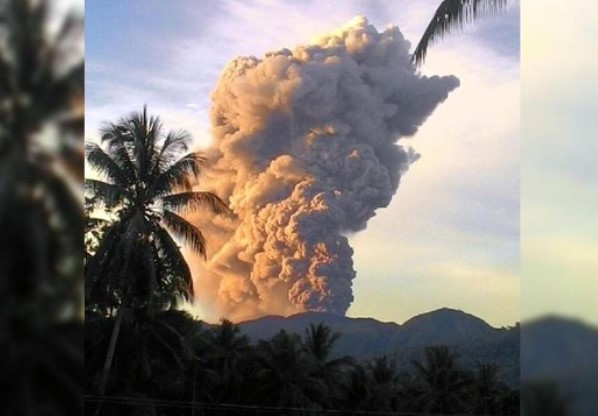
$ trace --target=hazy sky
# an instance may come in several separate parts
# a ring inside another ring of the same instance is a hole
[[[488,18],[432,47],[422,71],[430,75],[457,75],[462,85],[441,105],[414,137],[405,141],[422,155],[405,176],[391,205],[371,220],[368,229],[351,237],[357,274],[354,284],[355,301],[347,314],[351,316],[369,316],[383,320],[401,322],[416,314],[443,307],[459,308],[481,317],[494,325],[507,325],[519,320],[519,201],[520,145],[519,4],[513,1],[506,15]],[[160,114],[168,127],[191,130],[200,146],[209,144],[209,95],[226,63],[238,55],[260,55],[269,50],[293,46],[338,27],[358,15],[365,15],[381,32],[387,24],[396,25],[415,44],[440,1],[315,1],[293,2],[288,0],[158,1],[87,0],[86,5],[86,138],[94,138],[101,121],[117,118],[148,104],[151,113]]]
[[[523,298],[522,316],[527,319],[552,312],[581,318],[598,325],[596,298],[598,291],[598,162],[596,98],[598,94],[598,57],[596,53],[595,33],[598,22],[594,1],[577,0],[573,2],[526,2],[522,8],[525,25],[523,33],[522,92],[523,117],[521,219]],[[557,31],[554,25],[556,21],[561,22]]]

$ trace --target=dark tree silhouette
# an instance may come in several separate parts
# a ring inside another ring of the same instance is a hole
[[[109,399],[103,406],[102,415],[140,414],[177,416],[205,414],[227,416],[254,414],[325,415],[330,409],[334,414],[357,415],[372,412],[386,412],[404,414],[473,414],[518,415],[518,393],[496,382],[497,367],[489,364],[480,365],[472,382],[457,389],[448,373],[466,375],[456,362],[452,353],[444,347],[429,348],[422,366],[427,377],[438,380],[427,385],[418,371],[414,374],[400,372],[395,361],[385,357],[378,357],[362,364],[350,359],[339,368],[334,377],[327,377],[315,357],[297,335],[281,331],[271,339],[251,344],[235,325],[227,321],[208,326],[179,311],[163,311],[152,318],[141,312],[128,314],[123,323],[123,340],[119,343],[107,390]],[[88,392],[94,390],[90,384],[101,382],[102,368],[116,318],[89,311],[86,335],[90,341],[87,345]],[[334,334],[329,327],[310,325],[304,333]],[[474,410],[481,403],[497,404],[478,413]],[[100,398],[95,394],[88,410],[93,410]],[[329,363],[335,360],[323,355],[320,362]],[[315,336],[314,339],[329,340],[328,336]],[[109,400],[124,395],[122,402]]]
[[[346,409],[356,414],[360,411],[371,409],[371,381],[365,369],[360,365],[355,365],[349,372],[344,382],[340,383],[341,397],[340,395],[341,408]]]
[[[503,410],[505,400],[508,400],[509,390],[507,386],[498,379],[500,368],[495,364],[478,364],[475,372],[472,386],[475,404],[474,409],[475,413],[480,415],[501,414],[508,414]]]
[[[419,382],[419,391],[415,398],[420,412],[446,414],[465,412],[469,409],[471,402],[471,391],[472,379],[456,365],[456,355],[446,346],[426,347],[424,363],[413,359],[412,363],[416,371]]]
[[[111,210],[116,218],[105,230],[96,252],[86,265],[86,302],[103,307],[117,307],[121,305],[145,308],[164,308],[169,306],[173,295],[190,298],[193,294],[191,273],[172,235],[189,245],[194,252],[206,257],[206,241],[200,230],[179,214],[206,208],[219,215],[228,212],[226,205],[213,193],[193,190],[194,179],[199,175],[204,159],[199,153],[187,153],[191,137],[184,131],[164,133],[159,117],[148,116],[146,108],[141,112],[132,114],[116,123],[108,123],[103,126],[101,139],[106,148],[90,141],[86,146],[86,156],[90,166],[104,176],[107,180],[87,179],[86,186],[93,206]],[[144,267],[146,273],[138,273],[138,267]]]
[[[398,395],[398,375],[395,361],[385,356],[377,357],[367,363],[367,367],[370,377],[370,390],[371,394],[369,407],[373,410],[380,410],[389,411],[393,410],[393,401]]]
[[[214,193],[193,191],[194,180],[198,177],[204,160],[199,153],[189,153],[190,135],[181,131],[164,133],[159,117],[149,116],[145,107],[142,112],[132,114],[115,123],[106,123],[101,130],[101,140],[106,149],[96,143],[89,142],[86,146],[86,157],[91,167],[97,170],[106,180],[86,179],[86,187],[91,205],[97,208],[110,210],[115,218],[104,230],[98,247],[86,265],[86,300],[88,307],[104,312],[117,311],[99,389],[100,396],[104,393],[122,322],[127,310],[143,311],[151,317],[155,311],[175,307],[177,297],[193,298],[193,282],[190,270],[172,235],[186,243],[197,253],[206,256],[206,241],[200,230],[178,214],[206,208],[219,215],[228,212],[226,205]]]
[[[205,335],[206,347],[204,354],[209,363],[209,367],[214,373],[218,375],[218,380],[213,387],[212,398],[218,401],[225,402],[238,402],[243,400],[245,379],[245,367],[247,364],[245,360],[249,352],[249,340],[245,335],[241,335],[238,327],[224,318],[218,326],[209,330]]]
[[[566,416],[571,413],[570,408],[570,404],[563,395],[556,383],[547,380],[543,381],[526,382],[522,385],[521,396],[522,416]]]
[[[355,363],[350,357],[343,357],[331,359],[332,354],[335,344],[341,336],[339,332],[334,332],[328,327],[322,323],[315,325],[312,322],[306,329],[303,341],[303,350],[314,359],[315,367],[315,376],[324,382],[327,387],[325,394],[330,405],[338,404],[340,408],[343,394],[341,381],[347,376],[347,372],[352,369]]]
[[[507,0],[444,0],[437,9],[416,47],[412,56],[413,62],[418,66],[422,64],[425,59],[429,46],[446,35],[462,27],[464,23],[474,21],[485,14],[497,12],[505,9],[507,4]]]
[[[9,400],[2,405],[4,414],[82,414],[83,408],[80,386],[83,374],[81,309],[82,269],[79,257],[83,214],[78,200],[70,185],[76,182],[67,166],[82,165],[82,155],[77,153],[77,135],[83,123],[76,105],[81,102],[83,83],[83,68],[82,55],[76,48],[82,33],[82,17],[73,12],[66,15],[52,15],[53,2],[49,0],[5,0],[0,3],[0,319],[0,369],[0,388]],[[72,119],[69,126],[62,123],[66,117]]]
[[[192,361],[192,348],[183,335],[185,320],[191,320],[184,312],[170,310],[157,312],[153,317],[141,311],[133,311],[125,316],[122,323],[121,332],[127,336],[121,336],[117,346],[106,390],[107,396],[128,396],[140,399],[165,400],[175,400],[179,398],[180,392],[185,390],[187,381],[184,376]],[[106,319],[92,312],[88,316],[86,332],[87,341],[86,364],[88,390],[97,391],[99,384],[103,382],[101,370],[110,344],[110,336],[115,323],[115,318]],[[129,406],[128,409],[118,408],[116,414],[135,414],[136,406]],[[156,414],[158,408],[154,405],[149,404],[143,408],[144,414]],[[89,407],[90,414],[93,408]]]
[[[302,349],[300,338],[295,334],[289,334],[283,330],[273,337],[271,341],[260,341],[256,357],[261,369],[255,374],[256,386],[255,393],[261,404],[277,406],[294,407],[320,407],[316,404],[321,401],[326,393],[326,387],[322,380],[318,379],[315,375],[316,367],[314,359]]]

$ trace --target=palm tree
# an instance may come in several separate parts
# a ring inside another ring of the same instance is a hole
[[[0,44],[0,198],[0,225],[3,235],[0,251],[4,260],[0,266],[0,275],[13,282],[13,291],[5,294],[19,304],[30,303],[40,310],[39,316],[49,320],[64,312],[61,307],[67,300],[78,300],[73,288],[81,287],[81,271],[78,260],[83,223],[80,203],[62,176],[63,149],[67,147],[65,135],[51,133],[61,118],[73,110],[73,99],[81,94],[83,86],[83,65],[81,55],[65,59],[82,29],[81,17],[71,13],[61,21],[55,36],[50,33],[50,1],[7,0],[0,3],[0,31],[3,40]],[[47,141],[41,141],[42,132]],[[7,311],[15,308],[8,304]]]
[[[245,379],[242,373],[245,364],[243,361],[250,349],[248,336],[242,335],[238,326],[227,320],[223,319],[220,324],[206,333],[206,347],[203,354],[210,364],[210,368],[219,375],[219,379],[217,388],[218,392],[218,397],[214,397],[217,401],[224,402],[238,402],[242,396],[243,384]]]
[[[327,396],[330,404],[340,398],[342,391],[340,380],[348,374],[348,370],[352,369],[355,361],[349,357],[343,357],[334,359],[330,359],[335,344],[341,336],[337,331],[333,333],[331,329],[322,323],[315,325],[311,323],[306,329],[303,341],[303,350],[313,358],[316,366],[314,375],[319,379],[323,381],[328,388]]]
[[[306,328],[305,335],[303,342],[303,346],[308,353],[312,354],[317,361],[321,363],[326,363],[331,353],[335,343],[340,338],[341,334],[337,332],[333,333],[331,329],[320,322],[317,326],[310,322],[310,326]]]
[[[89,199],[96,208],[109,210],[115,218],[105,229],[96,251],[86,264],[86,300],[90,306],[102,311],[117,311],[102,376],[99,394],[103,396],[123,317],[128,308],[145,310],[151,316],[156,309],[164,309],[174,306],[177,297],[193,298],[193,282],[190,270],[172,235],[189,245],[194,252],[206,257],[206,240],[199,229],[179,215],[205,208],[217,214],[229,212],[225,203],[213,193],[193,190],[194,181],[200,173],[204,160],[199,153],[189,153],[190,134],[180,131],[164,133],[160,118],[148,115],[145,106],[142,112],[134,113],[114,123],[106,123],[101,129],[101,144],[90,142],[85,145],[88,164],[106,179],[86,179],[86,189],[90,195]]]
[[[357,414],[361,411],[371,409],[372,395],[371,380],[369,375],[362,365],[355,364],[348,374],[344,382],[339,384],[342,396],[341,407]]]
[[[507,4],[507,0],[444,0],[437,9],[426,29],[422,37],[418,43],[412,56],[412,60],[417,67],[422,64],[425,59],[427,52],[429,46],[439,39],[457,29],[460,29],[464,23],[472,21],[480,17],[486,13],[491,13],[501,11],[505,9]]]
[[[206,258],[206,241],[200,230],[180,215],[206,208],[217,214],[227,213],[228,209],[224,202],[213,193],[193,190],[193,180],[199,175],[204,159],[199,153],[180,154],[189,150],[190,138],[189,133],[178,131],[163,132],[161,120],[157,117],[149,117],[145,106],[142,112],[132,114],[116,123],[108,123],[101,128],[101,141],[106,150],[99,144],[91,142],[86,143],[86,156],[90,166],[104,176],[106,180],[86,179],[86,187],[94,207],[111,210],[115,219],[106,228],[96,252],[86,266],[86,300],[101,307],[135,306],[144,308],[167,307],[172,303],[172,294],[189,299],[193,296],[192,277],[186,261],[172,236],[188,244],[193,251]],[[142,267],[146,273],[138,273]]]
[[[180,400],[184,398],[183,394],[186,381],[182,376],[192,362],[191,347],[181,332],[191,319],[182,311],[171,310],[158,312],[155,316],[150,316],[139,310],[128,313],[123,321],[122,331],[128,336],[122,338],[118,345],[110,378],[108,384],[108,390],[115,392],[120,396],[128,396],[156,400]],[[87,341],[86,362],[89,383],[93,385],[103,381],[99,377],[103,358],[109,345],[110,332],[115,323],[113,318],[107,318],[91,313],[89,325],[86,329],[86,336],[92,337]],[[113,407],[104,410],[111,414],[121,414],[126,410]],[[155,414],[156,406],[148,405],[143,414]],[[127,413],[135,411],[127,408]]]
[[[473,390],[475,398],[475,413],[480,415],[499,414],[500,401],[509,391],[506,385],[500,382],[498,378],[500,367],[495,364],[482,364],[478,363],[473,383]]]
[[[418,392],[416,396],[416,402],[418,402],[419,410],[428,413],[450,414],[464,412],[470,408],[471,394],[470,388],[472,383],[471,378],[456,365],[456,355],[445,346],[435,346],[425,348],[425,358],[424,363],[416,360],[411,361],[416,371],[419,384]]]
[[[81,377],[82,352],[79,344],[83,329],[79,317],[82,303],[79,294],[82,284],[79,254],[83,215],[78,198],[64,178],[65,150],[70,143],[57,125],[63,116],[72,112],[74,98],[81,95],[83,87],[83,68],[82,55],[73,49],[82,31],[82,18],[75,13],[51,17],[52,0],[6,0],[0,2],[0,149],[0,226],[3,235],[0,241],[0,351],[2,350],[0,388],[13,399],[3,411],[10,414],[35,414],[42,412],[49,414],[80,413],[83,407],[81,392],[77,386]],[[83,158],[69,153],[70,158],[80,166]],[[82,126],[84,120],[78,119],[75,124]],[[64,324],[65,315],[70,321]]]
[[[367,363],[367,367],[370,378],[371,391],[370,404],[372,410],[380,410],[387,411],[392,410],[393,401],[397,398],[398,392],[398,378],[396,362],[384,356],[374,358],[374,359]]]
[[[302,348],[299,335],[289,334],[283,329],[269,341],[260,341],[256,361],[261,367],[255,376],[256,385],[255,394],[259,404],[278,406],[313,408],[323,401],[326,391],[325,383],[316,377],[315,373],[317,368],[312,356],[306,353]]]

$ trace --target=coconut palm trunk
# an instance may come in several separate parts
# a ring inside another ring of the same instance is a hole
[[[112,331],[105,362],[103,368],[98,393],[100,400],[97,405],[95,415],[99,416],[102,405],[102,401],[105,395],[105,392],[109,375],[116,348],[117,342],[125,312],[125,308],[118,308],[117,314],[114,326]]]
[[[102,371],[98,393],[100,397],[100,401],[97,406],[95,415],[99,416],[102,405],[102,401],[104,397],[110,371],[115,353],[119,335],[123,320],[126,313],[126,306],[122,306],[117,309],[115,321],[111,334],[106,357]],[[128,258],[127,261],[121,272],[121,278],[124,276],[128,267]]]

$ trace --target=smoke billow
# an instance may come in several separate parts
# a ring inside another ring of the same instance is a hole
[[[389,204],[403,175],[418,154],[397,144],[400,137],[411,136],[433,111],[459,83],[457,77],[425,77],[416,72],[410,60],[409,45],[396,26],[379,33],[364,17],[360,17],[310,45],[268,53],[263,58],[245,57],[234,59],[223,72],[212,95],[213,144],[209,151],[211,167],[204,184],[229,202],[236,218],[203,225],[211,248],[211,259],[196,276],[197,295],[203,305],[217,314],[235,320],[270,314],[286,315],[307,310],[313,310],[344,314],[352,303],[353,251],[345,235],[364,229],[376,210]]]

